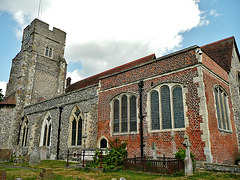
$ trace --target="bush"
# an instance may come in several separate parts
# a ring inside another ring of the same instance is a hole
[[[107,155],[109,156],[102,156],[102,161],[103,171],[106,172],[110,171],[116,167],[119,166],[123,165],[123,161],[125,157],[126,158],[128,154],[126,149],[127,147],[127,143],[126,141],[122,141],[118,138],[117,138],[113,140],[114,141],[109,140],[109,144],[111,149],[109,153]],[[101,165],[101,152],[97,150],[96,149],[95,155],[93,158],[93,160],[89,166],[94,168],[98,167],[98,169]]]
[[[235,165],[238,165],[239,160],[240,162],[240,157],[237,157],[235,161]]]
[[[174,154],[176,159],[180,159],[184,160],[186,155],[186,150],[181,148],[180,147],[179,151]],[[194,162],[194,157],[195,155],[194,154],[190,152],[190,157],[191,155],[192,162]]]

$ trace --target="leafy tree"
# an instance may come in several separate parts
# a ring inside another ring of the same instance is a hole
[[[176,159],[180,159],[184,160],[186,155],[186,150],[181,148],[180,147],[179,151],[174,154]],[[191,155],[192,162],[194,162],[194,157],[195,155],[194,154],[190,152],[190,157]]]
[[[4,95],[2,93],[2,89],[0,89],[0,103],[3,99]]]
[[[117,138],[113,140],[114,141],[109,140],[109,144],[111,149],[107,155],[102,156],[102,161],[103,171],[108,172],[106,171],[110,171],[116,167],[119,166],[123,165],[123,161],[125,157],[126,158],[128,154],[127,151],[127,143],[126,141],[122,141],[118,138]],[[101,165],[101,152],[97,150],[96,149],[95,155],[93,158],[93,160],[90,165],[90,167],[100,167]]]

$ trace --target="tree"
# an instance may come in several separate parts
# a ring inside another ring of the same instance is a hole
[[[0,103],[3,99],[4,95],[2,93],[2,89],[0,89]]]

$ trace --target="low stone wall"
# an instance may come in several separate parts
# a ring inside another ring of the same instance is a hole
[[[214,164],[201,162],[197,162],[196,165],[196,171],[205,171],[222,172],[239,173],[240,173],[240,165],[234,165],[218,164]]]

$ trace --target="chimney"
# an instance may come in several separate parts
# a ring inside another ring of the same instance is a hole
[[[71,77],[68,77],[66,81],[66,87],[70,86],[71,84]]]

